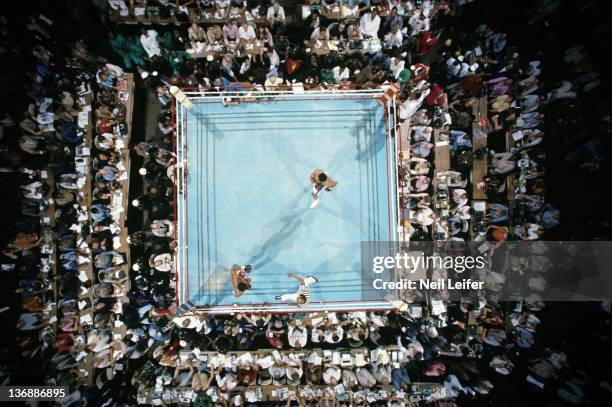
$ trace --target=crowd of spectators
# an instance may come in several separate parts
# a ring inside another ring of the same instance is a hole
[[[509,314],[495,304],[455,304],[447,311],[413,317],[399,312],[277,316],[268,314],[213,316],[168,313],[166,309],[173,301],[175,280],[169,262],[173,248],[173,211],[170,204],[174,188],[169,85],[202,89],[215,88],[266,90],[298,83],[330,87],[400,82],[402,103],[397,114],[409,126],[410,138],[406,186],[407,207],[417,211],[406,219],[424,220],[423,209],[429,207],[433,185],[428,177],[434,170],[433,126],[450,134],[453,155],[470,146],[470,135],[459,125],[451,128],[445,87],[467,76],[481,74],[477,64],[457,64],[464,72],[429,66],[440,35],[440,21],[451,17],[454,10],[445,3],[425,2],[419,6],[408,3],[397,7],[382,3],[361,6],[361,18],[328,22],[323,9],[311,3],[306,9],[304,26],[294,32],[268,17],[276,12],[285,20],[284,8],[271,3],[267,21],[248,17],[255,15],[247,2],[246,17],[240,22],[219,13],[217,20],[227,19],[223,25],[190,23],[186,34],[174,28],[163,33],[149,28],[140,35],[141,48],[137,52],[137,37],[119,32],[112,35],[111,45],[141,76],[156,94],[161,107],[157,134],[135,146],[135,152],[146,160],[141,170],[147,192],[132,203],[143,210],[145,229],[131,235],[132,245],[143,246],[145,255],[134,263],[128,308],[130,335],[140,349],[133,355],[139,359],[153,351],[155,363],[148,362],[132,382],[139,385],[141,402],[164,398],[204,398],[214,403],[224,400],[238,403],[261,400],[261,394],[247,389],[254,385],[308,385],[306,389],[283,394],[283,399],[297,398],[302,403],[313,403],[316,397],[356,402],[400,399],[416,389],[410,383],[435,381],[443,387],[431,387],[428,396],[440,399],[487,394],[494,385],[477,374],[481,351],[489,354],[484,360],[501,374],[508,374],[513,368],[512,353],[519,342],[524,349],[532,346],[539,308],[534,305],[519,306]],[[471,219],[467,196],[469,164],[460,171],[444,171],[454,202],[451,212],[464,222]],[[340,352],[352,349],[388,349],[396,358],[365,356],[334,361],[331,351],[326,360],[320,348]],[[470,311],[488,325],[476,336],[468,335],[470,325],[478,326],[477,320],[467,323]],[[504,325],[510,314],[516,323],[509,332]],[[448,45],[445,56],[456,55],[456,49]],[[458,91],[451,100],[464,101]],[[298,358],[294,351],[310,350]],[[466,123],[471,132],[472,119]],[[454,226],[454,216],[448,222]],[[432,225],[425,220],[420,225]]]
[[[78,385],[85,375],[77,369],[81,358],[75,350],[85,343],[84,327],[104,323],[91,320],[93,281],[90,273],[95,247],[90,241],[89,200],[87,188],[91,187],[86,142],[93,125],[91,121],[92,79],[99,61],[82,42],[61,44],[53,36],[56,27],[51,19],[42,14],[27,16],[27,29],[19,34],[22,48],[11,48],[8,44],[15,40],[15,34],[3,20],[3,48],[14,52],[13,68],[26,65],[27,73],[20,99],[14,99],[15,105],[22,109],[19,115],[14,115],[14,106],[3,113],[2,130],[2,173],[19,184],[20,211],[17,219],[7,219],[7,226],[16,232],[3,250],[3,270],[19,276],[16,291],[21,299],[21,310],[16,327],[19,352],[24,360],[41,367],[42,374],[53,384]]]
[[[539,128],[543,119],[538,110],[543,97],[538,86],[538,76],[542,67],[537,59],[523,64],[517,51],[507,45],[505,35],[491,30],[483,25],[468,39],[463,39],[460,48],[456,39],[449,38],[440,50],[440,54],[430,65],[416,66],[417,72],[420,68],[427,75],[416,86],[417,92],[400,107],[400,118],[411,121],[410,158],[403,164],[404,205],[409,212],[407,218],[412,224],[405,224],[406,233],[417,239],[448,239],[466,241],[473,237],[478,240],[486,233],[487,240],[502,242],[509,240],[539,240],[544,232],[557,226],[560,221],[559,211],[544,202],[544,175],[542,142],[544,133]],[[436,154],[435,141],[449,143],[450,166],[434,172],[437,163],[446,164]],[[473,198],[485,204],[478,208]],[[483,166],[482,171],[472,171],[476,166]],[[509,201],[513,201],[516,207],[509,207]]]
[[[40,368],[40,374],[48,384],[69,386],[76,389],[88,382],[93,370],[106,368],[126,353],[125,345],[112,334],[116,316],[121,313],[126,279],[127,253],[116,250],[123,246],[120,236],[124,223],[119,221],[125,208],[123,200],[128,179],[126,160],[120,151],[128,146],[126,106],[130,96],[122,70],[90,52],[83,41],[65,44],[54,36],[62,30],[47,15],[27,15],[27,29],[21,35],[19,43],[23,48],[12,48],[16,55],[15,66],[29,65],[21,100],[15,100],[17,106],[24,106],[20,116],[12,115],[13,107],[2,115],[2,174],[13,177],[19,185],[20,213],[18,218],[7,222],[16,232],[3,250],[3,270],[16,274],[19,278],[15,291],[21,299],[21,310],[16,327],[18,346],[21,358]],[[15,33],[5,20],[2,41],[6,50]],[[78,391],[69,400],[78,400]]]

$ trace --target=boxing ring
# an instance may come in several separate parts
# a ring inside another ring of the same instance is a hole
[[[174,270],[176,274],[177,303],[212,313],[259,312],[342,311],[388,309],[393,306],[378,293],[373,293],[360,260],[360,244],[365,241],[397,241],[400,215],[399,192],[397,184],[398,142],[394,135],[396,127],[396,94],[389,87],[311,90],[296,87],[282,90],[246,89],[236,86],[204,92],[183,90],[188,100],[175,98],[173,104],[175,165],[175,241]],[[288,272],[303,277],[313,275],[319,280],[312,288],[312,301],[301,308],[275,300],[274,296],[297,291],[297,283],[287,277]],[[339,183],[332,192],[322,191],[319,205],[311,210],[309,174],[319,167]],[[237,298],[233,295],[229,270],[233,264],[252,264],[252,288]]]

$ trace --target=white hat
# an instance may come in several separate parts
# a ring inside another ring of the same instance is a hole
[[[214,60],[214,56],[211,54],[210,54],[206,57],[207,61],[209,61],[210,62]]]
[[[146,71],[142,71],[140,75],[142,79],[146,79],[149,75],[150,74]]]
[[[140,269],[140,267],[138,263],[134,263],[132,266],[132,270],[135,271],[139,271]]]
[[[143,176],[147,174],[147,172],[146,168],[142,167],[144,168],[140,168],[139,170],[139,174]]]
[[[132,203],[132,206],[137,207],[141,206],[140,205],[140,201],[138,199],[134,199],[131,203]]]

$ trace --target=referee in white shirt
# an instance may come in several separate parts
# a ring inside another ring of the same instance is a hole
[[[294,303],[300,307],[309,303],[311,299],[311,290],[310,286],[318,281],[315,277],[308,276],[304,279],[300,277],[290,273],[289,272],[288,277],[294,279],[299,283],[299,287],[296,293],[280,295],[275,297],[276,300],[287,301],[285,302]]]

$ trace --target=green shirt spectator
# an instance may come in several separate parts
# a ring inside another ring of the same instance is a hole
[[[189,53],[182,51],[171,51],[166,54],[166,58],[173,70],[173,75],[179,75],[181,67],[185,64],[186,61],[190,59]]]
[[[323,69],[322,69],[320,74],[321,78],[321,82],[328,83],[326,84],[331,84],[335,82],[334,79],[334,75],[333,71],[329,68],[325,68]]]
[[[119,53],[122,55],[125,64],[128,69],[132,67],[132,62],[138,66],[142,68],[145,64],[143,59],[144,51],[140,42],[135,36],[130,36],[125,45],[125,50]]]
[[[122,34],[119,34],[112,32],[110,34],[110,41],[109,39],[110,44],[114,51],[120,54],[122,54],[127,44],[127,40],[126,39]]]
[[[174,36],[169,32],[165,32],[165,33],[157,38],[159,44],[162,49],[171,50],[173,50],[177,48],[175,42]]]

